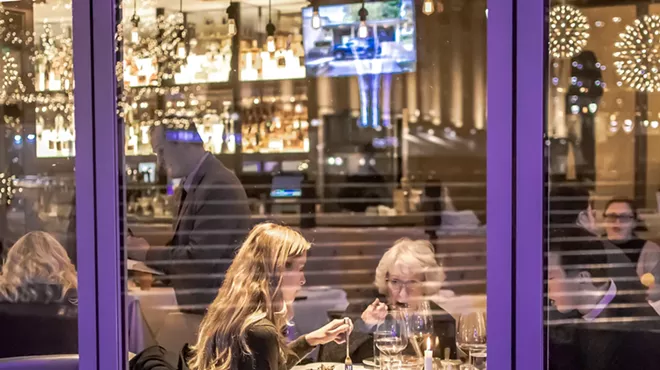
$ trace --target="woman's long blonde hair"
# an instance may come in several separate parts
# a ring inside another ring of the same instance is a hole
[[[47,300],[58,301],[62,300],[71,289],[77,289],[77,274],[75,268],[63,246],[54,238],[46,232],[34,231],[28,233],[19,239],[9,250],[6,258],[2,266],[0,278],[0,299],[10,302],[35,302],[42,299],[35,287],[40,285],[51,286],[59,286],[60,289],[47,288]]]
[[[247,344],[247,332],[253,324],[265,318],[275,325],[275,332],[280,344],[280,360],[284,360],[286,353],[285,339],[282,334],[282,330],[286,324],[286,305],[282,299],[280,289],[282,274],[291,258],[302,256],[312,245],[298,232],[290,228],[270,223],[262,223],[253,228],[240,248],[226,275],[218,294],[201,323],[197,342],[193,349],[193,355],[188,364],[191,370],[229,370],[232,366],[232,361],[251,351]]]

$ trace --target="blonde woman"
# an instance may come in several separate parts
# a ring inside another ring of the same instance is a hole
[[[433,320],[433,330],[441,345],[436,350],[436,356],[442,357],[446,346],[454,355],[455,351],[455,323],[453,317],[428,298],[439,293],[445,277],[442,267],[438,265],[433,247],[429,241],[404,238],[397,241],[381,258],[375,272],[374,285],[375,289],[370,297],[351,304],[346,311],[346,315],[356,320],[355,325],[356,329],[350,337],[352,361],[360,361],[373,356],[373,333],[378,325],[387,315],[388,309],[403,308],[413,311],[428,307]],[[341,361],[345,355],[344,349],[329,343],[321,352],[321,361]],[[407,353],[414,354],[413,348],[408,348]]]
[[[224,282],[201,324],[197,342],[190,350],[184,349],[183,357],[191,370],[281,370],[291,368],[318,345],[333,341],[342,342],[353,327],[351,323],[346,324],[341,320],[335,320],[322,328],[295,340],[287,345],[283,331],[292,313],[290,309],[297,293],[305,282],[304,269],[310,244],[301,234],[289,228],[270,223],[263,223],[254,227],[239,250],[226,275]]]
[[[77,303],[77,274],[75,268],[63,246],[54,238],[46,232],[34,231],[28,233],[22,237],[9,249],[8,254],[2,266],[0,277],[0,303]]]
[[[10,248],[0,272],[0,328],[11,335],[0,336],[0,358],[58,354],[78,354],[77,297],[77,277],[75,269],[62,245],[47,233],[36,231],[27,234],[21,238]]]

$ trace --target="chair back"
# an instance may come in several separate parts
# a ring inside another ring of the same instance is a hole
[[[47,355],[45,356],[37,356],[19,357],[0,359],[0,370],[78,370],[79,366],[79,355]]]

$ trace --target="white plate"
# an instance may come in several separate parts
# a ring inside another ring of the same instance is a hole
[[[377,367],[377,365],[374,357],[371,357],[367,358],[362,361],[363,365],[371,367]]]
[[[293,369],[296,370],[321,370],[321,366],[323,365],[324,366],[323,370],[344,370],[344,364],[342,363],[324,362],[318,362],[316,363],[312,363],[304,365],[295,366]]]

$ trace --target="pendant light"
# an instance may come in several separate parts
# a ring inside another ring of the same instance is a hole
[[[227,22],[228,32],[228,36],[232,37],[236,35],[237,33],[237,28],[235,20],[235,7],[234,3],[230,3],[229,7],[227,9],[228,20]]]
[[[186,59],[187,55],[186,45],[185,40],[185,17],[182,8],[183,0],[180,0],[180,16],[181,22],[179,26],[179,40],[177,48],[177,57],[180,59]]]
[[[130,20],[132,24],[131,35],[131,40],[133,44],[137,44],[139,41],[139,26],[140,18],[137,14],[137,0],[134,0],[134,12]]]
[[[269,21],[267,25],[266,24],[267,42],[267,51],[271,53],[275,52],[276,48],[275,47],[275,41],[274,34],[276,29],[271,19],[271,0],[269,0]]]
[[[362,2],[362,6],[358,13],[360,22],[358,30],[358,37],[361,38],[366,38],[368,35],[368,28],[366,22],[368,14],[368,11],[366,10],[364,0]]]
[[[311,21],[312,28],[315,29],[319,29],[321,26],[321,19],[319,13],[319,11],[318,0],[315,0],[313,6],[313,13]]]
[[[424,0],[423,3],[422,8],[422,12],[426,15],[430,15],[434,13],[435,11],[435,0]]]

